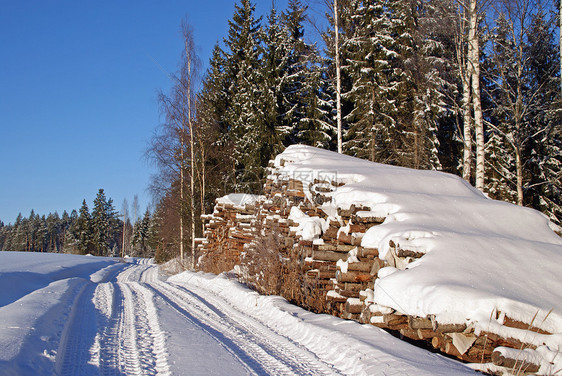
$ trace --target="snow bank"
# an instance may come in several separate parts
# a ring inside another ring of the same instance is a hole
[[[29,375],[52,374],[60,337],[66,321],[69,317],[73,303],[84,287],[93,282],[99,282],[124,265],[117,263],[115,259],[46,253],[16,252],[0,252],[0,370],[7,370],[8,374]]]
[[[277,296],[262,296],[235,281],[233,276],[228,274],[215,275],[201,273],[185,272],[169,278],[168,282],[188,287],[206,290],[224,299],[231,305],[267,325],[273,330],[314,352],[324,361],[334,365],[342,374],[365,375],[474,375],[473,371],[457,362],[415,347],[397,339],[382,330],[369,325],[364,325],[323,314],[315,314],[288,303],[285,299]]]
[[[115,259],[109,258],[47,253],[15,252],[0,252],[0,285],[3,289],[0,295],[0,308],[36,290],[45,287],[55,281],[75,277],[85,278],[89,280],[101,277],[95,273],[116,263]]]
[[[393,243],[424,254],[422,258],[400,270],[385,273],[375,282],[374,301],[381,305],[391,307],[405,314],[423,317],[434,314],[438,322],[474,324],[476,332],[493,331],[516,338],[518,334],[490,319],[492,315],[503,315],[552,333],[562,333],[562,239],[553,232],[547,218],[537,211],[489,199],[457,176],[440,172],[415,170],[379,164],[307,146],[295,145],[288,148],[275,158],[275,167],[291,178],[302,181],[305,186],[315,179],[329,176],[331,180],[344,184],[328,194],[332,202],[322,204],[331,214],[337,209],[349,209],[351,205],[369,207],[361,215],[387,217],[382,225],[371,227],[362,239],[362,247],[379,248],[380,257],[384,259]],[[545,336],[538,335],[531,341],[537,345],[547,344],[555,349],[562,345],[561,335]]]

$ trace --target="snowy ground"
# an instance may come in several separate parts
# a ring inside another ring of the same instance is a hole
[[[210,375],[273,375],[290,374],[307,375],[358,374],[383,375],[457,375],[474,374],[471,370],[459,363],[409,345],[372,326],[366,326],[325,315],[313,314],[289,304],[283,298],[259,296],[225,275],[217,276],[185,272],[165,280],[149,260],[130,259],[124,264],[105,258],[66,255],[0,252],[0,375]]]

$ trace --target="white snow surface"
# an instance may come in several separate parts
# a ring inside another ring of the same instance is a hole
[[[124,262],[106,258],[50,254],[0,252],[0,287],[4,301],[0,306],[0,375],[161,375],[279,375],[467,375],[475,373],[460,363],[409,345],[372,326],[363,325],[326,315],[313,314],[290,304],[281,297],[261,296],[238,283],[228,273],[219,276],[187,272],[165,279],[151,260],[129,258]]]
[[[233,193],[224,196],[217,199],[217,203],[223,204],[232,205],[240,208],[246,205],[252,205],[263,198],[265,196],[242,193]]]
[[[435,315],[437,321],[444,323],[472,323],[477,331],[485,330],[517,338],[521,331],[510,332],[497,321],[490,319],[494,315],[504,315],[553,333],[562,333],[562,238],[552,231],[555,226],[542,214],[535,210],[489,199],[458,176],[440,172],[415,170],[379,164],[303,145],[293,145],[275,158],[275,165],[284,175],[307,182],[317,177],[330,176],[332,180],[345,184],[331,193],[331,203],[322,204],[332,213],[338,208],[348,209],[351,205],[369,207],[371,211],[360,215],[386,216],[385,222],[368,230],[362,240],[362,246],[379,249],[381,259],[387,256],[390,240],[404,248],[426,254],[422,258],[406,266],[404,270],[390,270],[377,280],[374,292],[374,301],[381,305],[391,307],[402,313],[419,316]],[[561,334],[550,336],[538,335],[531,341],[537,345],[545,344],[560,352],[562,348]]]

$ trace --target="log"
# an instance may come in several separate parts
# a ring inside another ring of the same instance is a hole
[[[401,329],[400,330],[400,334],[405,337],[416,340],[418,339],[417,331],[405,328]]]
[[[438,333],[460,333],[465,331],[467,327],[466,324],[443,324],[435,322],[433,322],[433,330]]]
[[[426,340],[432,338],[437,334],[430,329],[417,329],[417,335],[420,340]]]
[[[432,346],[436,349],[441,349],[445,347],[446,340],[445,342],[445,340],[441,335],[437,335],[433,337],[431,342]]]
[[[513,319],[507,316],[506,315],[504,321],[503,325],[509,327],[527,330],[541,334],[551,335],[552,333],[543,330],[537,327],[532,326],[531,324],[527,324],[523,322]]]
[[[333,226],[330,226],[324,233],[322,237],[325,240],[332,240],[336,238],[338,233],[338,228]]]
[[[383,321],[386,326],[390,329],[397,330],[404,329],[402,328],[407,329],[408,325],[408,318],[409,317],[400,315],[392,314],[386,314],[384,315],[383,316]]]
[[[365,233],[369,227],[364,224],[360,223],[361,224],[350,224],[349,229],[350,229],[350,233]]]
[[[342,271],[337,271],[336,274],[336,280],[339,282],[369,282],[371,281],[373,277],[369,274],[363,272],[353,271],[349,271],[346,273],[340,272]]]
[[[386,218],[384,217],[370,216],[362,216],[356,215],[352,216],[353,223],[358,223],[374,225],[382,224],[385,220]]]
[[[377,248],[368,248],[365,247],[361,248],[361,256],[364,257],[373,256],[378,257],[379,253],[379,252]]]
[[[515,370],[518,375],[520,371],[527,373],[536,373],[540,369],[540,365],[532,363],[527,360],[523,359],[516,359],[505,357],[502,353],[498,351],[493,351],[491,358],[493,365],[501,366],[506,368]]]
[[[409,327],[416,330],[419,329],[432,329],[433,325],[431,319],[424,317],[420,317],[410,316],[408,321],[409,323]]]
[[[376,276],[381,268],[384,267],[384,261],[377,257],[374,260],[370,273],[371,275]]]
[[[353,245],[348,245],[338,244],[337,247],[337,252],[348,252],[358,247],[355,246]]]
[[[334,252],[337,250],[337,246],[333,244],[329,243],[325,243],[323,244],[315,244],[313,247],[314,250],[323,251],[330,251]]]
[[[353,298],[348,298],[345,304],[345,311],[349,313],[355,314],[359,314],[362,312],[363,306],[362,301],[361,303],[359,299]]]
[[[518,348],[523,348],[536,349],[535,345],[528,343],[523,343],[517,339],[511,338],[505,338],[501,337],[496,334],[488,332],[481,332],[481,336],[488,336],[488,341],[496,347],[501,346],[505,347]]]
[[[347,254],[343,253],[328,251],[312,251],[312,256],[314,260],[327,261],[331,261],[336,262],[341,259],[341,260],[346,261],[347,259]]]
[[[333,271],[325,271],[315,270],[311,270],[307,272],[307,276],[309,277],[321,279],[328,279],[335,278],[335,274],[337,274]]]
[[[343,233],[345,232],[340,232],[338,235],[337,240],[342,243],[349,245],[352,245],[353,240],[351,235],[347,234]]]
[[[316,269],[327,270],[326,267],[329,270],[337,270],[336,266],[331,262],[327,261],[312,260],[308,260],[304,262],[305,266],[306,267],[310,269]]]
[[[372,268],[372,262],[356,262],[352,263],[348,263],[347,270],[350,271],[358,271],[367,273],[371,273],[370,272]]]
[[[299,246],[306,247],[313,247],[313,242],[308,240],[301,240],[298,242]]]
[[[357,247],[361,245],[362,239],[364,234],[354,232],[354,233],[351,234],[352,239],[351,243],[353,246],[357,246]]]
[[[462,355],[458,350],[452,343],[452,342],[447,341],[445,344],[444,352],[449,355],[454,356],[461,359]]]

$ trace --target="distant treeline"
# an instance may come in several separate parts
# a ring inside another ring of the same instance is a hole
[[[150,243],[151,234],[154,234],[151,215],[148,209],[143,218],[134,218],[132,224],[127,214],[127,209],[122,210],[126,213],[122,214],[115,210],[112,198],[107,199],[103,189],[100,189],[94,201],[94,205],[91,213],[85,199],[79,211],[72,210],[70,214],[65,210],[60,216],[57,212],[46,215],[37,215],[33,209],[28,217],[23,217],[20,212],[14,224],[6,225],[0,220],[0,250],[6,251],[50,252],[80,254],[90,254],[100,256],[118,256],[126,254],[131,256],[144,257],[153,257],[154,249]]]

